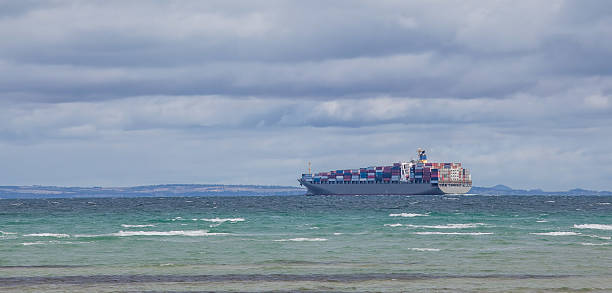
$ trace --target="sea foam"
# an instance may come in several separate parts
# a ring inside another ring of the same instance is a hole
[[[129,228],[134,228],[151,227],[155,227],[155,225],[151,224],[134,225],[126,224],[121,224],[122,227]]]
[[[69,237],[71,236],[67,234],[57,233],[35,233],[31,234],[26,234],[22,236],[31,237],[48,237],[65,238]]]
[[[572,227],[580,229],[587,229],[606,230],[612,230],[612,225],[600,224],[586,224],[576,225],[576,224]]]
[[[411,217],[426,216],[430,216],[427,214],[409,213],[400,213],[398,214],[389,214],[389,216],[394,217]]]
[[[468,223],[464,224],[456,224],[436,225],[414,225],[408,224],[403,226],[417,228],[422,228],[443,229],[460,229],[471,228],[475,228],[479,226],[483,226],[486,224],[482,223]]]
[[[400,223],[396,223],[394,224],[384,224],[384,226],[393,227],[397,227],[404,226]]]
[[[489,232],[415,232],[412,234],[425,235],[490,235],[494,233]]]
[[[426,251],[431,252],[440,251],[440,249],[432,248],[410,248],[410,250],[417,251]]]
[[[116,233],[113,233],[110,235],[123,237],[128,236],[207,236],[222,235],[226,235],[229,233],[210,233],[206,230],[187,230],[185,231],[181,230],[176,231],[120,231]]]
[[[584,242],[580,243],[581,245],[588,246],[603,246],[612,244],[612,243],[585,243]]]
[[[551,232],[533,233],[529,233],[533,235],[552,236],[570,236],[581,235],[581,233],[573,232],[564,232],[558,231],[560,232]]]
[[[211,219],[203,218],[205,219],[201,219],[201,220],[209,222],[218,223],[230,222],[233,223],[245,221],[245,219],[243,218],[209,218]]]
[[[275,240],[273,241],[282,242],[292,241],[297,242],[305,242],[303,241],[312,242],[322,241],[326,241],[329,239],[323,238],[294,238],[290,239],[283,239]]]

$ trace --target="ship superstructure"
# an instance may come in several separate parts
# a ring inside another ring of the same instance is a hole
[[[356,169],[337,170],[312,174],[310,170],[299,179],[300,184],[307,188],[309,194],[316,195],[322,194],[355,195],[427,194],[463,194],[468,192],[472,185],[471,175],[468,169],[463,168],[461,163],[440,163],[428,162],[425,150],[417,149],[418,160],[412,160],[408,162],[399,162],[386,166],[373,166]]]

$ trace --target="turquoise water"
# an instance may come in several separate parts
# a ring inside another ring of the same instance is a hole
[[[612,291],[612,197],[508,196],[364,196],[327,197],[286,196],[281,197],[117,198],[0,200],[0,291],[24,292],[185,291],[401,291],[418,290],[448,292]]]

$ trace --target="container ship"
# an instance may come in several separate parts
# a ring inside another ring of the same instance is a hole
[[[400,162],[387,166],[372,166],[364,168],[329,171],[312,174],[309,166],[308,173],[302,175],[298,181],[308,189],[308,195],[426,195],[449,194],[465,194],[471,189],[472,185],[471,175],[468,169],[463,168],[461,163],[438,163],[428,162],[425,150],[417,149],[418,160],[412,160],[408,162]]]

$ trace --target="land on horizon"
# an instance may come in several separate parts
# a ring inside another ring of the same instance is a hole
[[[211,196],[280,196],[303,195],[307,189],[295,186],[212,184],[161,184],[159,185],[149,185],[125,187],[70,187],[34,185],[30,186],[0,186],[0,199],[37,198],[76,198],[99,197],[153,197],[157,196],[164,197]],[[490,187],[482,187],[474,186],[469,193],[474,194],[497,195],[563,195],[578,196],[583,195],[612,196],[612,191],[597,191],[577,188],[566,191],[544,191],[540,189],[514,189],[504,185],[497,185]]]

